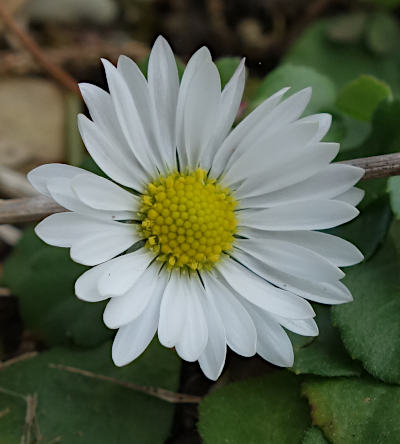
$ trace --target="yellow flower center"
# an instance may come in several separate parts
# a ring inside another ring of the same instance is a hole
[[[175,268],[184,267],[192,270],[209,269],[220,259],[222,252],[231,250],[237,223],[234,211],[236,202],[229,190],[221,187],[215,180],[207,177],[206,171],[198,168],[195,172],[187,173],[176,172],[166,176],[161,176],[148,185],[145,192],[142,196],[142,204],[140,210],[141,222],[139,230],[141,234],[146,240],[146,246],[156,254],[158,260],[166,262],[169,268]]]

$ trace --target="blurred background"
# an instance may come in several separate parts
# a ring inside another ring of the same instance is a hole
[[[333,114],[333,124],[327,140],[341,141],[341,159],[389,153],[399,149],[400,103],[396,101],[377,109],[382,100],[396,98],[400,95],[400,46],[398,17],[400,0],[44,0],[0,0],[0,199],[30,196],[34,193],[25,178],[25,172],[42,163],[67,162],[73,165],[86,165],[86,153],[77,131],[76,114],[86,111],[73,82],[90,82],[105,88],[105,77],[99,59],[104,57],[116,62],[121,53],[133,58],[145,70],[149,48],[160,33],[168,39],[182,67],[194,51],[206,44],[217,61],[223,83],[229,78],[241,57],[245,57],[248,71],[245,96],[241,112],[245,113],[281,87],[292,85],[294,91],[312,84],[315,94],[306,112],[329,112]],[[102,306],[93,308],[73,298],[73,282],[82,271],[81,267],[69,261],[67,252],[44,246],[28,231],[18,249],[13,249],[23,234],[24,224],[0,225],[0,276],[4,267],[4,278],[0,286],[0,359],[5,360],[27,353],[48,349],[54,346],[103,347],[100,354],[110,367],[109,351],[101,345],[113,335],[101,323]],[[386,180],[378,182],[369,181],[364,207],[366,215],[347,237],[358,245],[367,257],[371,256],[386,234],[392,213],[388,201],[381,199],[386,190]],[[137,371],[122,370],[136,381],[144,374],[143,384],[158,385],[159,372],[152,379],[149,375],[157,367],[176,373],[175,379],[161,379],[160,386],[203,396],[212,384],[203,377],[196,364],[183,364],[179,381],[180,363],[174,358],[167,358],[156,348],[154,360]],[[196,444],[201,442],[196,426],[198,408],[186,405],[167,412],[168,420],[160,427],[162,438],[146,439],[154,420],[149,416],[140,443]],[[257,358],[244,360],[230,353],[226,372],[215,386],[270,372],[272,367]],[[109,440],[86,441],[73,436],[67,443],[113,442]],[[138,412],[150,412],[154,407],[150,404],[138,407]],[[400,213],[400,183],[396,183],[397,207]],[[68,350],[67,362],[81,362]],[[15,443],[4,439],[0,429],[0,443]],[[369,232],[377,226],[380,233]],[[379,124],[379,136],[373,129]],[[63,289],[55,295],[55,287]],[[79,325],[75,319],[83,315]]]
[[[8,13],[16,26],[29,36],[39,45],[42,57],[67,71],[77,82],[92,82],[104,87],[104,77],[100,62],[102,56],[115,62],[120,54],[125,54],[138,61],[145,59],[152,43],[160,33],[167,38],[180,59],[185,62],[192,53],[202,45],[208,45],[215,58],[231,56],[238,57],[245,56],[249,72],[247,90],[248,96],[259,87],[262,78],[282,61],[314,67],[322,74],[327,74],[340,87],[360,73],[376,74],[379,79],[388,81],[394,91],[398,90],[400,57],[396,54],[399,45],[396,11],[397,0],[346,1],[342,0],[232,0],[228,2],[215,0],[3,0],[1,5]],[[19,170],[27,170],[40,163],[61,160],[75,163],[81,162],[83,150],[76,132],[75,114],[84,109],[78,96],[65,89],[32,54],[14,31],[0,22],[0,165]],[[227,74],[230,64],[235,64],[235,59],[227,59]]]

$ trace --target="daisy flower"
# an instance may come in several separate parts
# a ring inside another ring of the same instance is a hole
[[[339,304],[353,300],[350,292],[340,281],[345,274],[338,268],[362,261],[362,254],[349,242],[319,231],[348,222],[358,214],[356,207],[364,193],[353,186],[363,175],[362,169],[342,164],[330,164],[339,151],[339,144],[320,142],[330,128],[331,116],[324,113],[301,117],[311,97],[311,87],[284,98],[289,88],[282,89],[261,104],[232,130],[245,84],[245,69],[243,60],[222,92],[219,74],[207,48],[201,48],[190,58],[180,83],[174,56],[166,40],[159,36],[150,54],[147,80],[132,60],[121,55],[117,67],[103,60],[110,93],[89,84],[79,85],[92,120],[79,114],[79,129],[89,154],[110,180],[79,168],[61,164],[43,165],[30,172],[28,178],[38,191],[52,198],[70,211],[51,215],[36,226],[36,234],[48,244],[69,249],[72,260],[92,267],[77,279],[75,291],[78,298],[91,302],[109,299],[104,314],[104,322],[109,328],[118,329],[112,348],[112,357],[117,366],[127,365],[142,353],[157,332],[162,345],[175,348],[180,357],[188,361],[198,361],[206,377],[216,380],[223,369],[227,346],[242,356],[258,355],[278,366],[292,366],[293,350],[286,329],[307,337],[319,334],[309,300],[327,304]]]

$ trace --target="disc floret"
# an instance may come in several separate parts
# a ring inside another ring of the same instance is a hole
[[[161,176],[147,185],[145,192],[142,196],[140,233],[146,240],[146,247],[153,251],[157,256],[157,260],[165,262],[169,268],[187,268],[192,270],[209,269],[220,260],[222,252],[231,250],[237,223],[234,210],[236,202],[229,190],[218,184],[216,180],[208,177],[206,171],[200,168],[193,172],[185,173],[175,172],[167,176]]]

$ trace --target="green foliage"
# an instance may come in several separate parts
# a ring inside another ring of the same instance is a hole
[[[391,98],[391,91],[388,85],[369,75],[361,75],[360,77],[346,85],[339,93],[336,102],[336,104],[341,111],[358,120],[370,121],[377,106],[384,98]]]
[[[24,424],[26,413],[26,403],[23,397],[17,393],[0,387],[0,442],[10,444],[23,442],[24,441],[15,439],[23,433],[22,425]]]
[[[361,360],[368,372],[383,381],[400,383],[400,326],[399,322],[400,306],[400,279],[399,275],[400,263],[392,235],[398,236],[398,226],[396,232],[392,232],[383,246],[375,256],[366,262],[350,268],[347,272],[344,282],[352,292],[354,299],[353,303],[333,307],[333,319],[339,328],[345,345],[352,357]]]
[[[277,91],[282,88],[290,86],[290,95],[306,87],[312,86],[313,90],[313,95],[305,113],[312,113],[329,110],[335,100],[336,94],[336,90],[334,84],[330,79],[311,68],[304,66],[297,66],[290,64],[285,64],[280,66],[268,74],[260,85],[253,98],[252,105],[256,106]]]
[[[300,398],[299,387],[300,382],[298,378],[285,371],[280,371],[274,374],[227,385],[206,396],[199,406],[199,419],[198,428],[205,444],[258,444],[262,443],[277,444],[290,444],[300,442],[305,430],[310,424],[308,409],[305,400]]]
[[[45,245],[30,228],[24,234],[22,238],[4,265],[3,283],[19,298],[21,313],[25,326],[41,339],[48,345],[53,345],[71,342],[78,345],[87,346],[95,346],[110,338],[112,332],[105,327],[102,321],[102,313],[104,309],[105,303],[92,304],[78,300],[74,294],[74,284],[79,275],[85,271],[86,267],[75,263],[69,258],[68,250]]]
[[[343,43],[354,43],[359,42],[363,35],[366,23],[367,15],[364,11],[349,12],[351,13],[342,14],[332,18],[326,28],[327,37],[333,41]]]
[[[399,39],[400,35],[397,20],[393,15],[383,11],[379,11],[371,15],[368,25],[366,38],[369,48],[376,54],[384,56],[393,54],[399,47]]]
[[[313,424],[321,428],[329,440],[335,444],[379,444],[388,443],[392,444],[399,443],[400,425],[398,418],[400,414],[400,387],[391,386],[368,379],[351,379],[335,379],[321,380],[305,384],[303,390],[311,405]]]
[[[328,442],[323,434],[321,430],[316,427],[310,427],[306,432],[302,441],[302,444],[328,444]]]
[[[336,18],[328,18],[317,22],[310,26],[298,40],[294,44],[284,59],[284,63],[289,63],[308,66],[329,77],[338,87],[342,87],[352,80],[362,74],[369,74],[378,78],[390,85],[395,96],[400,93],[400,79],[398,74],[400,69],[400,51],[386,56],[378,56],[368,49],[363,41],[345,44],[340,44],[331,40],[327,34],[327,30]]]
[[[390,197],[390,202],[392,210],[397,219],[400,219],[400,176],[395,176],[388,179],[388,189]]]
[[[117,368],[112,364],[110,356],[110,344],[108,343],[96,349],[80,351],[60,348],[55,348],[36,357],[3,369],[0,373],[0,410],[9,408],[9,413],[0,417],[1,442],[12,444],[19,444],[24,429],[26,405],[23,397],[29,395],[37,395],[37,405],[34,423],[30,435],[35,436],[35,423],[39,426],[43,442],[64,442],[69,444],[90,443],[102,444],[135,442],[146,444],[162,444],[168,435],[175,406],[166,402],[106,381],[98,380],[66,371],[58,368],[54,368],[54,363],[75,367],[115,378],[119,380],[147,386],[154,386],[172,390],[177,390],[179,375],[179,361],[174,353],[154,343],[149,348],[142,357],[129,366],[122,368]],[[7,393],[15,392],[13,396]]]
[[[228,82],[238,66],[240,62],[240,58],[238,57],[222,57],[224,58],[220,58],[215,62],[221,77],[221,87],[223,88]]]
[[[332,325],[330,313],[330,307],[315,304],[316,319],[320,332],[319,336],[315,337],[311,343],[307,343],[300,347],[295,347],[295,358],[292,370],[297,374],[311,374],[323,376],[350,376],[359,375],[361,371],[360,365],[349,357],[340,339],[338,330]]]

